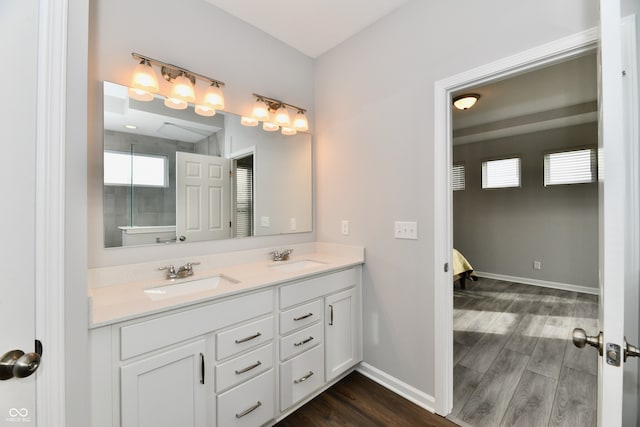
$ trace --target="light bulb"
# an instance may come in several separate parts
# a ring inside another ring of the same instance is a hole
[[[190,79],[183,74],[181,74],[174,79],[169,98],[180,100],[186,103],[193,103],[195,100],[195,91],[194,86]]]
[[[264,123],[263,121],[263,130],[268,131],[270,132],[279,130],[279,126],[273,123],[265,121]]]
[[[285,106],[281,105],[277,110],[275,114],[275,119],[274,117],[275,124],[277,124],[281,126],[288,126],[290,123],[290,119],[289,114]]]
[[[269,118],[269,109],[264,100],[260,99],[258,99],[253,109],[252,113],[252,117],[260,121],[268,120]]]
[[[159,84],[157,75],[149,62],[143,59],[135,68],[134,70],[130,87],[142,92],[155,93],[159,92]]]
[[[293,128],[298,131],[307,131],[308,129],[308,121],[306,117],[306,116],[302,110],[300,110],[296,115],[293,122]]]
[[[209,105],[213,108],[219,110],[224,109],[224,97],[222,92],[220,88],[216,82],[215,82],[210,85],[205,93],[204,98],[204,103]]]
[[[284,125],[281,129],[281,133],[284,135],[290,136],[298,134],[296,133],[298,132],[294,129],[289,127],[284,127]]]
[[[241,124],[245,126],[252,127],[257,126],[259,123],[259,121],[252,117],[242,116],[241,119]]]

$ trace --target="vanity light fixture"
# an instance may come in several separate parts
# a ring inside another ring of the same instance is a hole
[[[308,122],[305,109],[289,104],[279,100],[254,93],[253,95],[256,99],[256,103],[253,108],[251,117],[243,117],[241,123],[246,126],[256,126],[258,121],[263,122],[263,129],[266,131],[275,131],[281,128],[284,135],[294,135],[299,131],[308,131]],[[297,111],[296,115],[292,121],[288,110],[289,108]]]
[[[132,57],[141,62],[136,66],[128,94],[134,99],[142,101],[150,101],[154,99],[154,94],[159,92],[158,80],[152,65],[159,66],[164,79],[172,83],[170,94],[165,99],[165,106],[174,109],[186,109],[189,103],[196,103],[195,113],[205,116],[213,116],[216,109],[224,109],[224,97],[220,88],[224,83],[218,80],[192,72],[186,69],[132,52]],[[203,80],[209,83],[209,87],[204,94],[203,99],[196,102],[195,86],[197,80]]]
[[[469,109],[474,106],[480,97],[480,94],[471,93],[473,94],[465,94],[457,96],[453,98],[452,102],[455,107],[460,110],[465,110]]]

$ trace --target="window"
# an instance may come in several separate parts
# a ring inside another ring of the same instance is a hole
[[[235,177],[236,196],[235,227],[235,237],[248,237],[253,235],[253,154],[244,158],[236,160]]]
[[[465,189],[465,168],[464,164],[454,164],[451,171],[452,189],[454,191],[459,191]]]
[[[574,150],[551,153],[544,154],[544,186],[583,183],[588,183],[595,182],[597,170],[595,149],[580,149]]]
[[[520,177],[520,158],[516,157],[517,158],[511,158],[496,160],[490,160],[482,163],[482,188],[485,189],[497,188],[520,187],[521,178]]]
[[[104,181],[105,185],[131,185],[151,187],[168,187],[168,158],[164,156],[160,156],[112,151],[104,151]]]

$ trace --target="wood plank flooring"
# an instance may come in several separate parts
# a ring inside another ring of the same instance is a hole
[[[320,395],[303,406],[276,425],[280,427],[301,427],[357,426],[370,427],[376,426],[413,427],[421,426],[428,427],[452,427],[457,425],[446,419],[431,413],[412,403],[362,375],[357,372],[353,372]]]
[[[571,331],[576,327],[582,327],[590,333],[596,333],[598,304],[596,296],[481,278],[476,282],[467,282],[467,290],[454,289],[454,407],[450,418],[457,423],[477,427],[492,426],[596,426],[597,352],[591,348],[579,349],[571,343]]]

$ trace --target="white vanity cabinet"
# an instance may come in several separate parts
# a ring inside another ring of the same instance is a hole
[[[279,288],[280,322],[280,409],[284,411],[317,390],[329,381],[343,374],[362,360],[362,326],[360,306],[360,287],[359,268],[348,269],[283,286]]]
[[[90,335],[92,352],[92,427],[251,427],[273,424],[335,382],[362,360],[361,283],[361,266],[355,266],[318,274],[310,277],[279,282],[235,295],[93,328]]]

